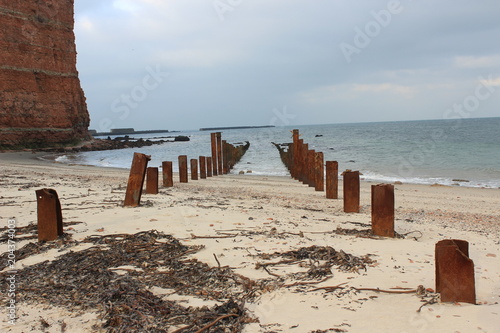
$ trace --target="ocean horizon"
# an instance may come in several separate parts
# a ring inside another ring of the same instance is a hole
[[[493,118],[476,118],[441,120],[419,120],[282,126],[267,128],[230,129],[221,131],[223,139],[230,143],[250,141],[250,148],[242,159],[230,173],[237,174],[242,171],[247,174],[262,176],[290,176],[280,159],[278,151],[272,143],[287,143],[292,141],[292,129],[299,129],[301,137],[310,149],[324,152],[325,160],[335,160],[339,162],[339,172],[349,169],[358,170],[363,174],[363,179],[370,181],[452,185],[495,188],[500,188],[500,117]],[[58,155],[56,161],[62,163],[72,163],[105,167],[130,168],[133,152],[139,152],[152,156],[149,166],[161,166],[161,161],[172,161],[177,172],[177,157],[182,154],[194,159],[200,156],[211,156],[210,131],[189,130],[191,131],[176,131],[174,135],[185,135],[190,137],[190,142],[171,142],[140,148],[130,148],[107,151],[97,151]],[[150,134],[139,136],[145,139],[156,139],[166,135]]]

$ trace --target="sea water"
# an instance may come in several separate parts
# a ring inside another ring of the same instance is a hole
[[[237,174],[242,171],[248,174],[262,176],[288,176],[289,174],[280,159],[278,151],[272,143],[285,143],[292,141],[292,129],[299,129],[301,139],[313,149],[324,153],[325,161],[334,160],[339,162],[339,172],[348,169],[361,171],[365,180],[392,182],[400,181],[405,183],[457,185],[473,187],[500,188],[500,118],[468,119],[337,124],[309,125],[267,128],[228,130],[221,131],[223,139],[230,143],[250,142],[250,148],[242,159],[231,172]],[[210,131],[185,131],[174,134],[190,136],[190,142],[171,142],[147,147],[93,152],[84,152],[56,157],[58,162],[124,168],[130,168],[133,152],[139,152],[152,156],[149,166],[161,166],[161,161],[173,161],[174,171],[178,169],[177,161],[179,155],[188,155],[188,159],[211,155]],[[159,137],[161,134],[140,135],[143,139]]]

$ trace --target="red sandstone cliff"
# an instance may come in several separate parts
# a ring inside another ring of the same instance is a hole
[[[0,147],[35,147],[75,143],[88,137],[89,116],[83,91],[81,87],[76,68],[76,49],[74,31],[74,0],[0,0]]]

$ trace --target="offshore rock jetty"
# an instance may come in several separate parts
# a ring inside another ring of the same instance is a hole
[[[36,149],[36,151],[67,153],[69,152],[74,153],[85,151],[93,151],[112,150],[128,148],[138,148],[171,142],[186,142],[191,140],[186,136],[174,136],[164,137],[158,140],[152,140],[140,138],[131,138],[128,136],[123,137],[117,137],[113,139],[109,138],[105,139],[95,139],[76,146],[64,147],[52,147]],[[163,140],[168,138],[172,140]]]

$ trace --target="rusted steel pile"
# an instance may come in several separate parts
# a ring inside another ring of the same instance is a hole
[[[473,261],[469,257],[469,246],[468,241],[452,239],[446,239],[438,242],[435,247],[436,287],[436,292],[440,292],[442,302],[463,302],[476,304],[474,265]]]

